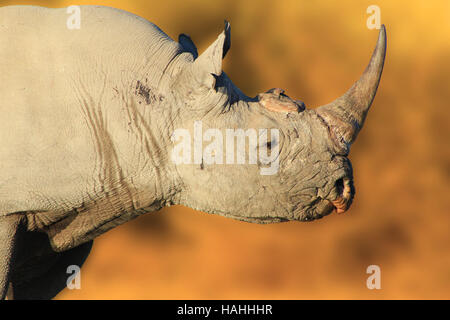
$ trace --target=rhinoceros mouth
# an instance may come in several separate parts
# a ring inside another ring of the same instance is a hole
[[[354,191],[353,180],[349,178],[345,177],[346,178],[341,178],[336,181],[336,187],[338,195],[336,199],[330,201],[333,206],[335,211],[339,214],[346,212],[349,208],[353,200],[354,195]]]

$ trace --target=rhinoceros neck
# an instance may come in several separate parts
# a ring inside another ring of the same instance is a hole
[[[91,133],[95,162],[92,175],[97,181],[98,188],[90,192],[100,196],[105,193],[117,192],[123,198],[130,199],[130,210],[149,206],[156,209],[164,205],[163,201],[170,201],[176,183],[169,170],[165,151],[168,110],[169,103],[167,94],[174,63],[179,60],[181,49],[180,45],[171,39],[155,25],[141,18],[116,9],[101,7],[81,6],[81,13],[83,19],[81,28],[70,33],[66,30],[57,32],[63,33],[60,38],[67,39],[63,36],[67,33],[72,37],[61,44],[65,56],[64,65],[71,93],[70,98],[75,94],[76,108],[86,124],[80,128]]]
[[[151,53],[136,70],[133,74],[120,79],[122,87],[112,88],[111,104],[106,105],[105,119],[110,125],[108,129],[118,160],[110,157],[112,166],[116,160],[119,170],[128,173],[122,177],[115,178],[131,183],[135,193],[140,194],[146,199],[145,203],[154,210],[171,203],[178,190],[179,182],[171,161],[169,151],[171,133],[175,124],[174,103],[168,88],[171,78],[172,68],[171,64],[176,64],[180,57],[173,48],[162,48]],[[153,57],[158,61],[152,62]]]
[[[123,25],[116,26],[101,26],[102,30],[111,34],[111,27],[122,35],[116,38],[110,43],[112,51],[106,50],[102,51],[101,65],[108,77],[113,103],[105,107],[110,108],[110,117],[114,118],[113,113],[117,113],[115,121],[123,135],[128,135],[127,140],[119,136],[113,142],[123,158],[124,165],[131,171],[135,184],[151,193],[158,199],[170,199],[169,193],[173,191],[173,179],[168,161],[167,149],[172,121],[173,102],[170,93],[170,85],[179,65],[184,63],[185,56],[181,54],[182,48],[155,25],[143,19],[136,17],[133,23],[129,22],[129,17],[125,16]],[[116,20],[122,20],[122,13],[114,14]]]

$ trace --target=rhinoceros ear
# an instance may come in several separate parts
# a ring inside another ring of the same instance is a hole
[[[224,30],[218,37],[215,42],[208,47],[194,62],[193,67],[193,71],[198,81],[209,88],[213,88],[215,84],[215,76],[219,76],[222,72],[222,60],[225,56],[231,46],[230,25],[226,20]]]
[[[183,47],[184,51],[189,52],[192,54],[194,59],[197,59],[198,55],[198,52],[196,47],[189,35],[184,34],[180,34],[178,40],[179,44]]]

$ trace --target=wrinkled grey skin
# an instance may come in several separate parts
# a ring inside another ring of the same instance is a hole
[[[47,9],[36,7],[6,7],[0,9],[0,36],[9,46],[0,50],[1,83],[0,96],[2,117],[0,155],[0,298],[33,299],[50,299],[65,287],[67,265],[82,265],[88,254],[95,237],[118,225],[147,212],[158,210],[167,205],[180,204],[206,212],[257,223],[314,220],[335,211],[344,212],[350,205],[354,195],[351,164],[347,157],[351,145],[362,126],[377,89],[383,66],[386,47],[386,37],[383,25],[371,62],[358,82],[343,96],[330,104],[314,109],[307,109],[301,101],[291,99],[278,88],[251,98],[243,94],[222,71],[222,61],[231,45],[229,23],[215,42],[200,56],[189,36],[181,35],[176,43],[154,25],[129,13],[106,7],[82,6],[82,28],[76,31],[65,28],[67,16],[65,9]],[[279,171],[272,175],[260,175],[261,164],[175,164],[170,157],[175,142],[170,139],[177,127],[192,131],[195,120],[202,120],[203,129],[279,129]]]

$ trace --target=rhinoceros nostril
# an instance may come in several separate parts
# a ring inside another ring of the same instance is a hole
[[[345,179],[342,178],[338,179],[335,183],[335,185],[337,194],[341,196],[343,192],[344,188],[344,180]]]

